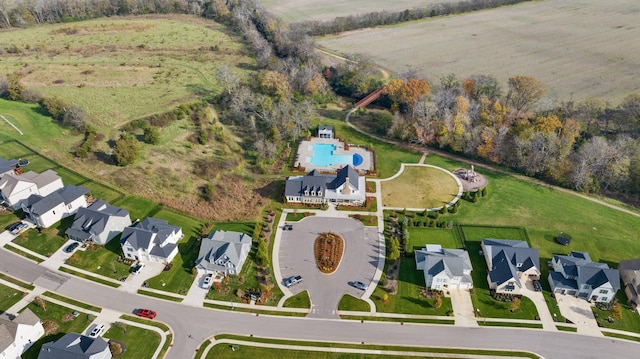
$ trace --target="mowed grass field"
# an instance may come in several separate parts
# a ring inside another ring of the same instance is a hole
[[[383,11],[400,11],[442,2],[439,0],[396,0],[392,1],[384,0],[260,0],[270,12],[288,22],[297,22],[309,20],[317,20],[324,21],[331,20],[337,17],[344,17],[372,12]]]
[[[164,16],[115,17],[70,23],[36,26],[26,29],[3,30],[0,34],[0,49],[13,49],[14,53],[4,52],[0,61],[0,75],[17,71],[23,75],[21,82],[28,88],[38,89],[45,95],[56,95],[81,106],[99,128],[109,128],[142,116],[166,111],[174,108],[178,104],[209,95],[218,88],[215,84],[215,69],[222,64],[228,64],[233,67],[238,64],[250,65],[253,61],[244,50],[242,43],[221,25],[197,16],[168,15]]]
[[[411,22],[389,27],[361,30],[321,39],[317,42],[323,47],[344,54],[361,53],[374,62],[397,73],[415,69],[427,76],[434,85],[445,75],[453,73],[462,78],[476,74],[494,75],[506,89],[507,78],[516,75],[533,76],[547,85],[549,98],[581,100],[589,96],[597,96],[616,104],[628,94],[640,91],[640,41],[640,28],[637,14],[640,9],[640,2],[633,0],[604,1],[581,0],[550,0],[531,2],[455,16]]]
[[[451,174],[437,168],[422,166],[405,166],[403,172],[397,177],[391,180],[381,182],[383,205],[388,207],[407,208],[434,208],[441,207],[445,204],[450,202],[458,193],[458,187],[457,183]]]

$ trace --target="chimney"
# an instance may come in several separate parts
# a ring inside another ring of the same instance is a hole
[[[351,191],[349,177],[347,176],[345,180],[345,182],[344,187],[342,191],[342,194],[349,195],[351,194]]]

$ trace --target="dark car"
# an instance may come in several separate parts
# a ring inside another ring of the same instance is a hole
[[[148,309],[139,309],[135,311],[135,313],[136,315],[144,318],[153,319],[155,318],[157,313],[155,311]]]
[[[27,224],[22,222],[18,222],[13,225],[11,225],[15,227],[9,231],[14,235],[18,235],[24,231],[28,228],[28,226]]]
[[[362,282],[358,281],[355,281],[351,283],[352,286],[359,289],[363,290],[367,290],[368,286],[368,285]]]
[[[542,291],[542,287],[539,281],[535,280],[533,282],[534,290],[537,291]]]
[[[284,285],[288,288],[294,285],[295,284],[299,283],[302,281],[302,277],[299,275],[295,276],[292,276],[284,280]]]
[[[73,252],[80,244],[79,242],[74,242],[70,244],[64,249],[64,252],[69,253]]]

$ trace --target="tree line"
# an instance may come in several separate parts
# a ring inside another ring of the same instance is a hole
[[[346,31],[389,25],[432,17],[445,16],[516,4],[532,0],[464,0],[462,1],[437,3],[396,12],[390,11],[385,11],[371,12],[354,15],[336,17],[335,19],[326,21],[315,20],[303,21],[298,23],[292,24],[292,29],[298,32],[314,36],[321,36],[340,33]]]
[[[504,88],[493,76],[477,75],[459,80],[454,74],[441,78],[438,84],[431,86],[413,72],[400,75],[387,84],[385,93],[376,103],[391,110],[393,116],[373,116],[373,127],[380,134],[409,142],[423,143],[512,168],[528,175],[581,191],[596,193],[601,191],[640,195],[640,145],[637,140],[640,135],[640,93],[629,94],[619,104],[613,105],[593,96],[580,101],[563,101],[551,106],[543,106],[540,101],[546,93],[546,86],[537,79],[526,76],[512,76]],[[324,71],[335,90],[347,95],[359,98],[379,85],[369,63],[347,63]]]

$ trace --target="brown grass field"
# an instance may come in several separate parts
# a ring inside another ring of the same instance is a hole
[[[354,15],[385,10],[390,11],[399,11],[441,2],[440,0],[395,0],[391,1],[387,0],[260,0],[270,12],[288,22],[297,22],[309,20],[318,20],[322,21],[331,20],[337,17],[344,16]]]
[[[382,194],[382,199],[384,206],[403,208],[433,208],[440,207],[449,202],[458,194],[458,186],[454,178],[449,174],[441,170],[429,167],[413,166],[406,166],[400,176],[388,181],[381,182]]]
[[[361,30],[319,40],[319,45],[342,54],[355,53],[364,54],[378,64],[397,73],[412,69],[418,70],[436,84],[442,76],[453,73],[461,78],[475,74],[495,75],[504,87],[508,78],[515,75],[526,75],[536,77],[547,85],[549,99],[581,100],[589,96],[597,96],[616,104],[629,93],[640,92],[640,27],[638,23],[640,4],[637,0],[600,1],[584,0],[546,0],[455,16],[411,22],[389,27]]]

